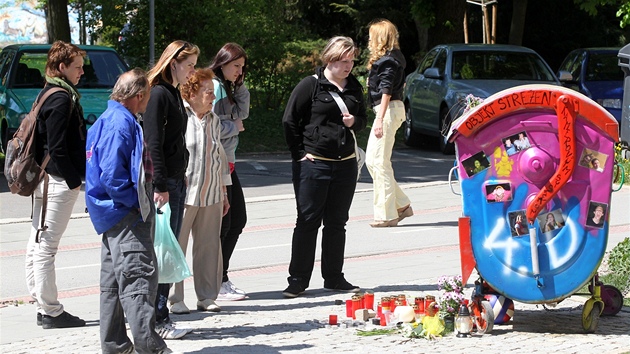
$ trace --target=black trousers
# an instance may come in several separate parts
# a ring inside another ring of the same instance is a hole
[[[356,158],[343,161],[329,161],[315,160],[293,161],[292,167],[294,191],[296,196],[297,218],[292,240],[292,251],[289,269],[290,279],[298,279],[302,286],[308,287],[314,266],[318,231],[323,222],[321,253],[321,272],[325,281],[334,282],[343,276],[343,269],[346,235],[345,227],[349,217],[349,211],[353,198],[356,186],[357,166]]]
[[[221,243],[223,262],[223,277],[222,282],[229,281],[228,272],[230,259],[236,246],[238,240],[247,222],[247,217],[245,201],[243,191],[237,175],[236,170],[231,173],[232,185],[227,187],[228,200],[230,205],[228,212],[222,219],[221,232]]]

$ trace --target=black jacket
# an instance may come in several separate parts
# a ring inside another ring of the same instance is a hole
[[[143,116],[143,127],[145,139],[153,162],[153,183],[156,190],[162,192],[167,192],[167,178],[184,178],[189,156],[185,143],[185,134],[187,126],[187,117],[179,90],[172,85],[164,81],[159,81],[151,90],[151,95],[145,112]]]
[[[351,129],[356,132],[362,130],[367,125],[366,108],[363,93],[363,88],[356,78],[351,74],[347,77],[347,84],[342,92],[323,75],[324,68],[318,68],[317,73],[317,78],[310,76],[302,79],[294,89],[288,101],[283,118],[285,137],[293,160],[300,160],[308,153],[318,156],[333,159],[341,159],[349,156],[354,153],[354,139],[349,129],[343,124],[341,111],[328,91],[338,92],[343,99],[349,111],[354,116],[355,121]]]
[[[36,160],[41,163],[46,152],[51,156],[46,168],[48,174],[63,178],[70,189],[74,189],[80,186],[85,175],[86,153],[86,128],[84,122],[82,107],[78,101],[72,102],[71,94],[67,91],[52,94],[42,105],[38,116],[38,131],[36,152]],[[48,83],[42,93],[57,85]]]
[[[372,106],[376,106],[380,104],[383,94],[388,94],[392,96],[390,100],[402,100],[405,80],[405,73],[406,61],[402,53],[399,49],[394,49],[373,63],[369,74],[368,89],[370,102]]]

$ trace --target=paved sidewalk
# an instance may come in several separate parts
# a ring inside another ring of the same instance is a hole
[[[237,302],[220,302],[221,313],[192,312],[188,315],[172,315],[178,325],[193,328],[193,332],[180,340],[166,341],[173,351],[188,353],[246,353],[250,354],[303,352],[308,353],[449,353],[630,353],[630,308],[624,307],[616,317],[601,317],[596,333],[584,335],[581,324],[581,309],[585,298],[574,294],[552,309],[546,311],[542,306],[517,303],[514,319],[508,325],[496,326],[491,334],[461,340],[451,335],[432,341],[421,339],[408,339],[399,334],[361,337],[355,328],[325,327],[329,314],[337,314],[341,323],[345,320],[345,305],[335,305],[335,300],[349,300],[349,295],[323,291],[323,281],[316,263],[311,286],[304,295],[294,299],[283,299],[281,292],[286,286],[288,263],[277,255],[279,261],[270,266],[259,266],[233,271],[229,275],[235,284],[249,293],[249,299]],[[405,221],[403,226],[375,232],[366,225],[370,218],[370,193],[357,194],[347,229],[354,239],[351,249],[359,241],[377,239],[382,245],[392,245],[397,242],[414,242],[420,246],[393,248],[385,253],[381,247],[367,252],[348,252],[344,269],[347,279],[365,290],[373,290],[377,300],[386,295],[405,294],[410,297],[429,294],[440,295],[436,285],[438,276],[460,274],[459,249],[456,237],[456,219],[461,210],[444,183],[406,186],[414,203],[415,216]],[[88,325],[82,328],[44,330],[36,326],[34,305],[28,303],[0,308],[0,353],[100,353],[97,288],[66,291],[62,302],[68,311],[87,320]],[[290,236],[295,211],[293,201],[286,197],[262,199],[252,205],[252,219],[244,236],[253,238],[275,233]],[[610,241],[615,243],[628,235],[629,225],[627,208],[630,189],[626,189],[614,197],[622,203],[615,208],[620,212],[612,215]],[[195,301],[192,279],[185,281],[186,303],[193,310]],[[86,218],[72,221],[75,228],[86,227]],[[9,224],[0,229],[9,230]],[[467,298],[471,290],[467,287]]]
[[[285,286],[286,267],[273,267],[236,272],[232,276],[236,284],[247,284],[250,298],[239,302],[221,302],[222,312],[214,314],[194,311],[188,315],[172,315],[179,325],[195,329],[182,340],[166,341],[173,351],[189,353],[288,353],[296,351],[307,353],[330,353],[334,352],[355,353],[469,353],[473,350],[480,353],[627,353],[630,349],[630,310],[626,307],[615,317],[601,317],[596,334],[583,334],[581,326],[581,309],[584,298],[574,295],[548,311],[537,305],[516,304],[516,312],[513,320],[509,325],[497,326],[491,334],[462,339],[450,335],[433,341],[422,339],[408,339],[399,334],[366,337],[356,336],[357,328],[325,327],[329,314],[337,314],[341,322],[346,320],[345,305],[335,305],[335,300],[347,300],[350,295],[331,293],[321,289],[321,280],[315,278],[305,295],[294,299],[283,299],[280,292]],[[405,294],[411,297],[423,294],[439,294],[435,286],[437,275],[453,273],[453,269],[443,270],[418,260],[427,258],[446,260],[458,257],[454,247],[442,247],[380,256],[354,258],[347,261],[346,274],[355,275],[351,280],[374,291],[377,299],[384,295]],[[97,320],[98,294],[83,297],[65,299],[64,303],[70,308],[90,307],[85,316],[90,322],[86,328],[61,330],[42,330],[35,327],[32,305],[4,308],[2,312],[3,321],[22,316],[29,317],[29,324],[19,329],[33,332],[33,338],[1,345],[0,353],[99,353],[99,341]],[[194,305],[190,281],[186,288],[189,306]],[[382,284],[379,279],[388,280]]]

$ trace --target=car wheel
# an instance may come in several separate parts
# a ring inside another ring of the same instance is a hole
[[[404,140],[405,144],[409,146],[416,147],[420,145],[421,141],[421,135],[413,131],[412,122],[412,115],[411,110],[407,104],[405,112],[406,116],[404,127]]]
[[[445,155],[451,155],[455,153],[454,143],[447,141],[447,137],[445,135],[447,134],[450,127],[451,119],[450,114],[447,108],[442,108],[440,112],[440,117],[441,117],[440,121],[441,133],[439,137],[438,136],[439,142],[439,147],[441,152]]]

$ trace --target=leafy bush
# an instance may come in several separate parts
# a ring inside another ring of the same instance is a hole
[[[630,276],[630,238],[626,237],[625,239],[618,244],[610,251],[609,256],[608,264],[611,272],[620,273],[626,274],[626,276]]]
[[[287,146],[284,139],[282,124],[283,110],[269,110],[251,107],[249,118],[243,122],[245,130],[239,134],[239,144],[237,154],[242,153],[269,152],[287,152],[287,158],[290,158]]]
[[[605,284],[612,285],[621,291],[625,295],[624,302],[624,306],[630,306],[630,238],[627,237],[618,244],[607,254],[608,258],[608,271],[599,278]]]
[[[613,177],[614,178],[613,183],[619,183],[630,184],[630,160],[627,158],[629,150],[627,146],[624,147],[621,143],[617,143],[615,147],[615,162],[616,164]]]

